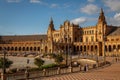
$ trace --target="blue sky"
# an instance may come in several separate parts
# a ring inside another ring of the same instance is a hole
[[[92,26],[96,25],[98,17],[100,12],[100,8],[103,8],[107,21],[107,22],[110,26],[111,24],[114,25],[119,26],[120,24],[120,0],[0,0],[0,35],[22,35],[41,34],[46,34],[50,19],[52,16],[54,23],[55,29],[59,29],[60,24],[63,24],[65,20],[68,20],[75,24],[79,24],[81,27]]]

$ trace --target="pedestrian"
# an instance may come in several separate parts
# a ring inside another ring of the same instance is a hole
[[[29,64],[30,60],[28,58],[27,60],[27,64]]]
[[[116,57],[116,61],[117,63],[117,59]]]
[[[86,71],[86,64],[84,67],[84,71]]]
[[[84,70],[85,72],[88,71],[88,65],[87,63],[84,67]]]
[[[86,64],[86,71],[88,71],[88,64]]]

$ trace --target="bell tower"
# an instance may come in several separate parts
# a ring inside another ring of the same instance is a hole
[[[55,30],[53,20],[51,17],[50,21],[47,32],[47,40],[48,44],[47,42],[48,50],[48,52],[51,53],[53,53],[54,49],[54,45],[52,44],[54,44],[53,39],[53,33]]]
[[[99,41],[103,41],[103,36],[105,35],[106,31],[107,24],[104,14],[102,7],[100,13],[98,20],[97,27],[96,26],[97,36],[97,40]]]
[[[55,29],[54,26],[53,19],[51,18],[48,28],[47,34],[48,40],[49,41],[51,41],[53,39],[53,35],[52,34]]]

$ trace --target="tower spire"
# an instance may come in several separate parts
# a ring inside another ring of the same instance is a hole
[[[51,16],[50,23],[53,23],[53,20]]]
[[[102,7],[101,10],[100,14],[104,14]]]
[[[102,22],[106,24],[106,19],[105,18],[103,9],[101,7],[100,15],[98,19],[98,23],[101,23]]]
[[[53,30],[55,30],[53,20],[51,16],[49,25],[48,29]]]

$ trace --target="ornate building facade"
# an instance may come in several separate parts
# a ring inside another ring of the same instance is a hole
[[[81,54],[94,55],[103,56],[120,55],[120,27],[118,26],[116,26],[108,25],[105,18],[103,10],[101,9],[97,24],[95,26],[81,27],[78,25],[76,25],[67,20],[61,25],[60,26],[59,30],[55,30],[53,21],[51,18],[47,33],[46,35],[31,35],[13,36],[0,36],[0,48],[1,54],[3,48],[7,50],[9,54],[10,53],[36,53],[40,54],[41,53],[64,53]]]

